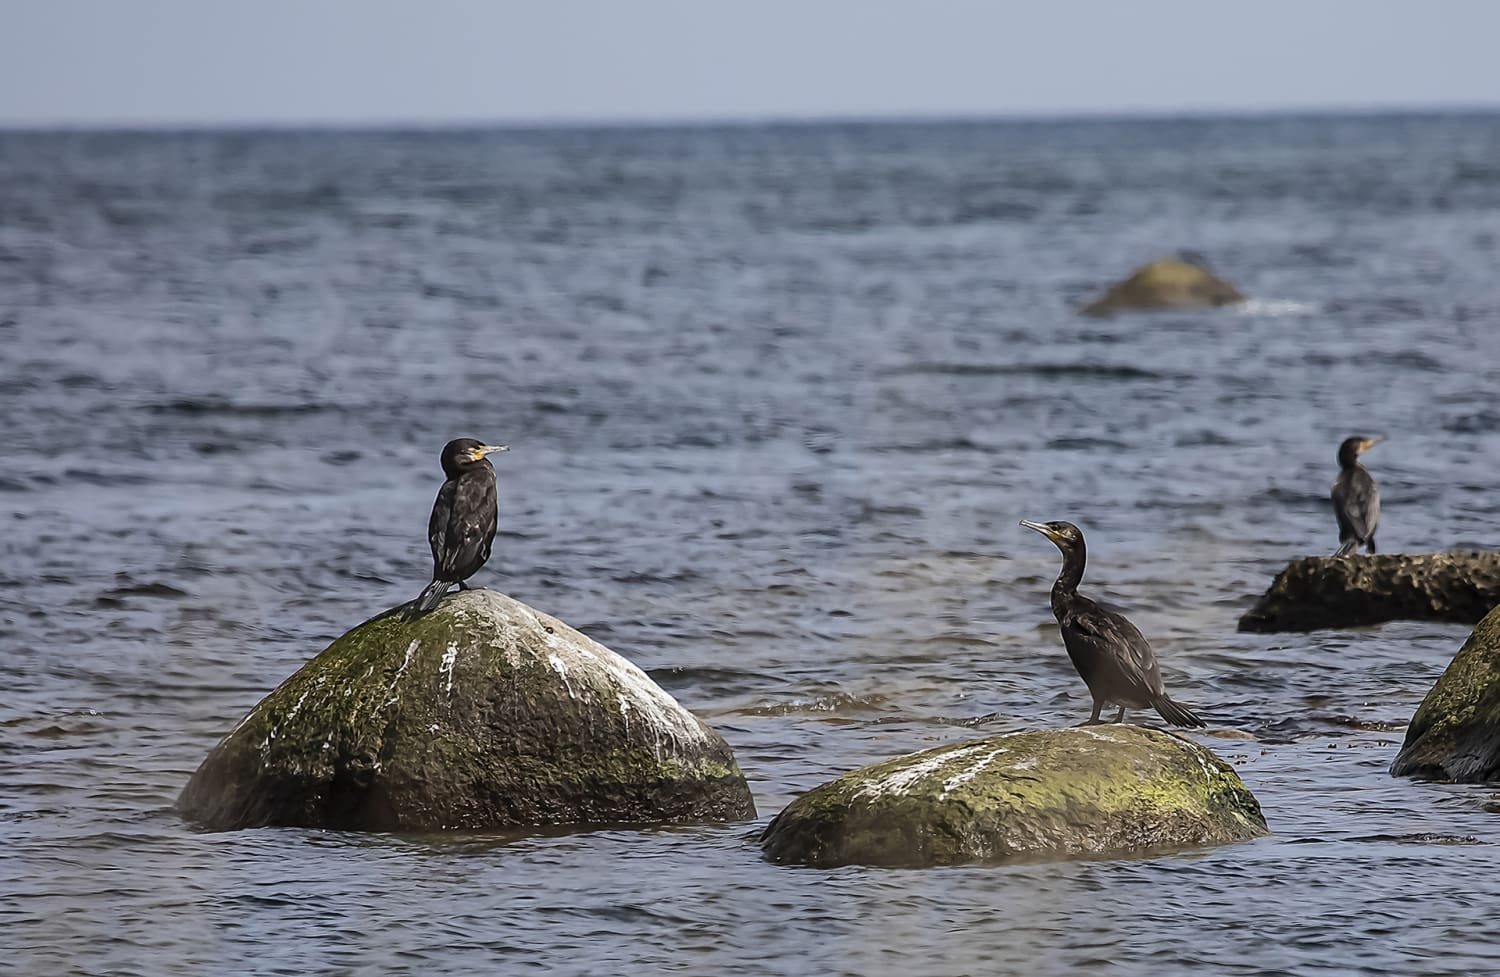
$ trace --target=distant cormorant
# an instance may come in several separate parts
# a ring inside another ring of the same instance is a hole
[[[1051,592],[1051,607],[1058,622],[1069,657],[1088,687],[1093,700],[1093,710],[1088,723],[1098,723],[1103,705],[1113,703],[1120,707],[1114,722],[1123,722],[1126,707],[1139,708],[1151,706],[1171,725],[1202,728],[1206,723],[1185,706],[1171,700],[1165,692],[1155,654],[1141,632],[1123,615],[1106,609],[1076,591],[1086,566],[1086,547],[1082,533],[1074,524],[1064,521],[1041,523],[1022,520],[1020,525],[1040,532],[1058,546],[1063,556],[1062,568]]]
[[[507,446],[488,445],[469,437],[449,441],[442,451],[441,464],[447,478],[438,492],[429,521],[429,540],[434,563],[433,579],[416,601],[413,615],[423,614],[437,607],[449,587],[455,583],[466,590],[465,581],[488,560],[497,525],[497,502],[495,473],[486,455],[508,450]]]
[[[1380,515],[1379,494],[1373,479],[1358,460],[1360,454],[1381,441],[1382,437],[1355,436],[1347,438],[1341,443],[1337,456],[1340,472],[1332,484],[1332,501],[1338,524],[1340,545],[1333,556],[1345,556],[1357,550],[1359,546],[1366,545],[1368,553],[1376,553],[1375,535]]]

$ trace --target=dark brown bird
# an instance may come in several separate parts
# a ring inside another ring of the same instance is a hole
[[[1341,443],[1337,456],[1340,472],[1332,484],[1332,501],[1338,525],[1340,544],[1333,556],[1344,556],[1354,552],[1363,544],[1371,554],[1376,552],[1375,536],[1380,514],[1379,494],[1373,478],[1358,460],[1361,453],[1384,439],[1380,437],[1355,436],[1347,438]]]
[[[1142,633],[1125,616],[1102,607],[1077,592],[1086,564],[1086,547],[1082,533],[1074,524],[1064,521],[1041,523],[1022,520],[1020,525],[1042,533],[1060,549],[1063,557],[1062,569],[1051,591],[1051,607],[1059,625],[1069,657],[1088,687],[1094,703],[1088,724],[1098,723],[1103,705],[1113,703],[1120,707],[1114,722],[1123,722],[1126,708],[1152,707],[1172,726],[1205,727],[1205,722],[1185,706],[1170,699],[1164,689],[1156,656]]]
[[[488,454],[510,450],[505,446],[488,445],[474,439],[463,438],[450,441],[442,450],[441,465],[447,478],[438,492],[429,521],[429,541],[434,562],[433,579],[415,602],[413,616],[423,614],[437,607],[450,586],[456,583],[462,589],[467,589],[465,581],[482,567],[489,557],[497,524],[497,495],[494,469],[487,459]]]

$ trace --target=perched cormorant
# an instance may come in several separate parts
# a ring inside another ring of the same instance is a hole
[[[1332,499],[1339,530],[1340,545],[1333,556],[1346,556],[1366,544],[1368,553],[1376,553],[1375,535],[1380,515],[1379,494],[1373,479],[1357,459],[1361,453],[1384,439],[1380,437],[1355,436],[1347,438],[1341,443],[1337,456],[1340,472],[1332,484]]]
[[[1062,568],[1051,592],[1051,607],[1058,622],[1069,657],[1088,687],[1093,700],[1093,710],[1088,723],[1099,723],[1102,706],[1109,702],[1120,706],[1114,722],[1123,722],[1126,707],[1139,708],[1151,706],[1171,725],[1202,728],[1206,723],[1185,706],[1170,699],[1164,690],[1156,657],[1142,633],[1123,615],[1103,608],[1077,592],[1086,564],[1086,548],[1082,533],[1074,524],[1064,521],[1041,523],[1022,520],[1020,525],[1040,532],[1058,546],[1063,556]]]
[[[497,523],[497,503],[495,473],[486,455],[508,450],[507,446],[488,445],[469,437],[449,441],[442,451],[441,464],[447,478],[438,492],[429,521],[429,540],[434,563],[433,579],[416,601],[413,615],[422,614],[436,608],[451,585],[457,583],[461,589],[466,589],[465,580],[477,571],[489,558]]]

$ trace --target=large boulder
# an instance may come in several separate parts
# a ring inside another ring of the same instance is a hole
[[[827,867],[849,864],[916,867],[981,861],[1038,860],[1093,854],[1157,852],[1219,844],[1261,836],[1267,829],[1257,802],[1230,766],[1204,747],[1174,734],[1132,725],[1093,725],[1006,735],[954,744],[866,766],[803,794],[776,817],[762,836],[763,853],[769,861]]]
[[[1138,268],[1127,278],[1109,287],[1103,295],[1081,308],[1079,314],[1087,316],[1105,316],[1124,311],[1165,308],[1196,308],[1220,306],[1244,302],[1247,297],[1228,282],[1218,277],[1201,262],[1179,258],[1167,258],[1150,262]]]
[[[1391,768],[1391,774],[1464,782],[1491,782],[1500,780],[1500,606],[1495,607],[1481,621],[1421,703],[1408,728],[1404,743]]]
[[[1500,601],[1500,551],[1419,554],[1388,554],[1308,557],[1293,561],[1279,573],[1265,594],[1239,619],[1239,632],[1303,631],[1368,625],[1391,620],[1429,620],[1474,624]]]
[[[751,795],[728,745],[633,664],[556,619],[494,591],[470,590],[446,598],[436,611],[408,620],[403,607],[374,618],[342,636],[262,700],[208,755],[182,792],[178,806],[183,815],[211,829],[285,825],[361,830],[420,831],[552,824],[738,820],[755,817]]]

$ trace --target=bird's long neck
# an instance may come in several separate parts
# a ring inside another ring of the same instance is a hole
[[[1360,467],[1358,459],[1359,455],[1358,449],[1356,445],[1351,445],[1346,448],[1341,447],[1338,456],[1338,463],[1341,469],[1347,471],[1353,470]]]
[[[485,458],[476,461],[450,465],[445,460],[443,466],[446,477],[450,480],[454,480],[466,475],[470,475],[474,473],[487,471],[492,479],[494,475],[493,467]]]
[[[1063,563],[1057,579],[1051,591],[1051,601],[1055,615],[1060,613],[1060,609],[1074,597],[1083,576],[1086,563],[1086,548],[1081,539],[1076,545],[1062,549]]]

